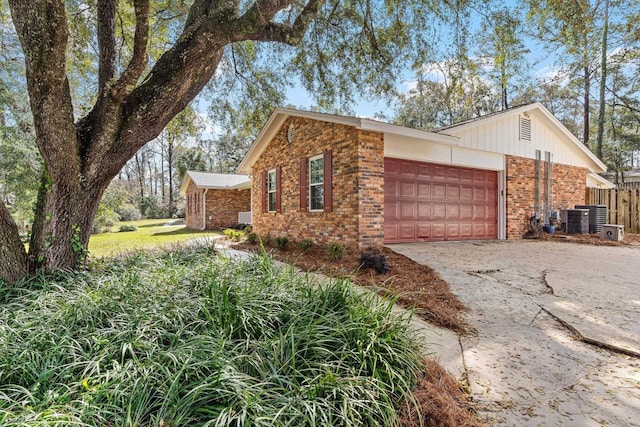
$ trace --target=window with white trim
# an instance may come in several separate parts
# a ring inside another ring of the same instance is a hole
[[[276,212],[276,190],[277,192],[276,183],[276,169],[268,171],[268,177],[267,183],[268,205],[268,212]]]
[[[320,155],[309,158],[309,211],[322,211],[324,208],[324,155]]]

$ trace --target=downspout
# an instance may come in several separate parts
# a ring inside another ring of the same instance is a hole
[[[207,214],[206,207],[206,195],[208,191],[206,188],[203,194],[203,201],[202,205],[203,211],[203,215],[202,220],[203,218],[202,230],[201,228],[202,231],[206,230],[206,218]]]

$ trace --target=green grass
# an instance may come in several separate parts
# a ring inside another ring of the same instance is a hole
[[[111,256],[126,252],[127,251],[152,247],[159,247],[179,243],[198,238],[223,234],[219,231],[203,231],[188,229],[183,225],[164,227],[162,226],[170,220],[162,219],[143,220],[117,223],[114,227],[111,228],[112,232],[91,235],[88,248],[90,256],[98,257]],[[118,232],[120,225],[133,225],[137,227],[137,231],[127,232]]]
[[[54,278],[38,275],[11,288],[0,288],[0,425],[27,426],[388,426],[397,424],[395,402],[407,396],[422,367],[420,351],[407,327],[408,319],[391,313],[391,303],[371,294],[356,293],[348,282],[313,283],[289,269],[279,269],[271,259],[256,256],[243,260],[217,257],[210,248],[203,247],[148,254],[133,252],[115,259],[100,272],[65,273]]]

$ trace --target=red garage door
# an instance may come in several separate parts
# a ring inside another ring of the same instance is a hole
[[[386,158],[384,165],[384,243],[447,240],[497,239],[497,172]]]

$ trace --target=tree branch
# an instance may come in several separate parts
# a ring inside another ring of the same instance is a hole
[[[291,25],[276,23],[271,21],[277,12],[289,6],[292,2],[288,1],[260,0],[255,2],[253,6],[241,17],[235,25],[245,31],[238,31],[232,41],[241,41],[245,40],[262,41],[271,41],[294,45],[300,43],[309,25],[317,15],[325,0],[310,0],[303,9]]]
[[[115,76],[116,64],[116,43],[115,26],[116,8],[117,4],[116,0],[98,0],[97,5],[97,33],[99,53],[99,83],[98,92],[102,97],[106,83]]]
[[[80,172],[78,157],[79,150],[74,125],[73,108],[66,71],[66,51],[69,33],[64,4],[64,0],[10,0],[12,18],[25,55],[26,74],[31,108],[33,116],[39,150],[46,164],[60,166],[50,168],[51,178],[57,180],[69,175],[76,175]]]
[[[148,62],[147,53],[147,48],[149,36],[149,0],[135,0],[134,5],[136,21],[133,55],[126,69],[120,77],[118,81],[111,90],[111,95],[116,99],[121,100],[131,92],[134,86],[144,71]]]

